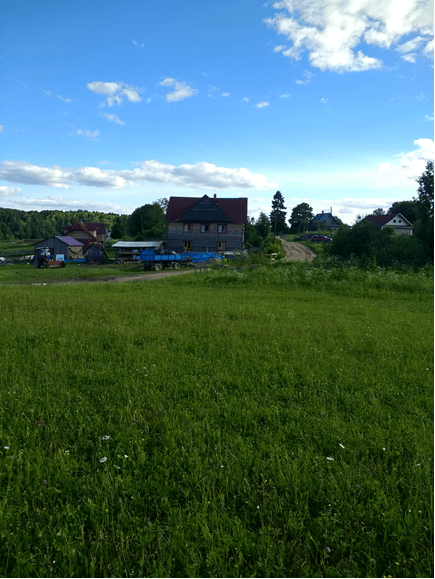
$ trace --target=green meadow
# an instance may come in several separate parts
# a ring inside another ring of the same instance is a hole
[[[0,540],[0,577],[433,577],[433,268],[416,272],[319,265],[315,263],[279,263],[244,271],[211,271],[146,282],[33,285],[36,269],[28,280],[6,280],[7,266],[0,267]]]

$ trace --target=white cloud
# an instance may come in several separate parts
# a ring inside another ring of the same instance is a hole
[[[56,95],[57,98],[62,101],[66,103],[72,103],[73,101],[73,99],[63,97],[60,95]]]
[[[125,96],[129,102],[139,102],[142,100],[139,93],[142,92],[142,89],[120,82],[107,82],[95,81],[87,84],[87,88],[91,91],[97,94],[107,95],[106,103],[99,103],[103,106],[113,106],[115,103],[119,105],[123,102]]]
[[[415,63],[416,61],[416,54],[414,53],[408,53],[410,54],[406,54],[401,57],[404,61],[412,63]]]
[[[136,187],[138,183],[145,181],[155,183],[170,183],[174,185],[206,190],[211,189],[243,188],[268,189],[276,187],[277,183],[269,183],[263,175],[253,173],[244,167],[237,169],[217,166],[213,164],[204,162],[193,165],[186,164],[177,166],[161,163],[154,160],[141,162],[139,168],[131,170],[104,170],[94,167],[66,168],[57,166],[51,167],[43,167],[20,161],[5,161],[0,164],[0,179],[10,182],[49,186],[59,188],[68,189],[72,184],[119,189],[129,186]]]
[[[109,122],[112,122],[120,125],[124,125],[126,124],[125,122],[120,120],[118,116],[113,114],[108,114],[102,113],[102,116],[106,117]]]
[[[433,122],[434,120],[434,116],[432,115],[433,116],[427,115],[425,115],[425,120],[429,122]]]
[[[225,98],[230,96],[230,93],[221,93],[221,94],[220,96]]]
[[[432,40],[428,42],[423,50],[423,54],[429,58],[434,58],[434,39],[432,39]]]
[[[4,125],[0,125],[0,132],[2,132],[4,128]]]
[[[285,94],[280,95],[279,99],[280,98],[290,98],[291,96],[291,95],[287,93]]]
[[[93,200],[86,198],[79,199],[75,198],[71,199],[66,197],[59,196],[31,197],[20,195],[19,200],[7,199],[8,207],[20,209],[27,208],[30,210],[43,210],[56,209],[64,211],[83,209],[90,211],[111,212],[119,214],[130,214],[134,211],[134,206],[122,206],[116,203],[111,203],[106,201],[102,202]]]
[[[328,103],[328,99],[324,98],[321,98],[320,101],[322,104],[326,104]]]
[[[312,79],[313,75],[312,73],[308,71],[304,71],[303,76],[304,76],[304,80],[299,80],[301,79],[295,80],[296,84],[302,85],[306,85],[310,83]]]
[[[344,72],[369,70],[382,66],[381,61],[363,52],[361,44],[372,45],[388,49],[406,36],[416,35],[402,45],[402,49],[409,52],[419,45],[423,40],[422,36],[433,35],[433,4],[431,0],[409,0],[402,2],[395,0],[282,0],[273,4],[274,9],[282,10],[264,21],[268,25],[293,43],[288,49],[282,45],[276,47],[275,51],[280,52],[285,56],[299,60],[303,52],[307,52],[311,65],[322,70],[329,70],[340,73]],[[429,55],[430,49],[426,45],[424,53]]]
[[[262,108],[267,107],[271,104],[270,103],[266,101],[263,101],[258,103],[254,106],[257,108]]]
[[[174,87],[174,91],[166,95],[167,102],[171,102],[183,100],[192,96],[198,93],[198,91],[190,87],[184,82],[177,81],[176,79],[171,78],[167,78],[158,84],[161,86],[167,86]]]
[[[19,193],[22,189],[17,187],[1,186],[0,187],[0,197],[13,196]]]
[[[417,148],[412,151],[405,153],[401,153],[396,156],[397,161],[393,164],[389,162],[379,163],[377,171],[377,179],[375,179],[375,186],[382,189],[393,187],[405,187],[414,184],[415,180],[424,172],[427,162],[434,160],[434,143],[432,139],[423,138],[413,141]]]
[[[241,102],[249,102],[249,98],[247,97],[243,97],[241,100]]]
[[[79,136],[83,136],[86,138],[95,140],[100,135],[100,131],[98,130],[90,131],[92,130],[85,130],[77,129],[74,134]]]
[[[397,46],[397,51],[401,52],[403,53],[412,52],[419,48],[424,39],[420,36],[417,36],[409,41]]]

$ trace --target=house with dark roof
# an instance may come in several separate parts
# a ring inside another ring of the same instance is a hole
[[[391,213],[393,214],[381,215],[369,215],[365,217],[365,219],[376,226],[382,228],[389,227],[393,229],[396,235],[412,235],[413,231],[413,225],[400,213]]]
[[[212,199],[206,195],[200,198],[182,197],[170,197],[165,218],[168,224],[167,249],[178,252],[224,252],[241,251],[244,246],[244,233],[247,220],[247,198],[217,198],[216,193]]]
[[[86,223],[78,221],[70,226],[63,226],[64,233],[83,243],[83,252],[86,253],[91,244],[98,243],[102,240],[103,233],[102,232],[104,228],[104,239],[106,234],[106,229],[104,223]]]
[[[309,224],[309,230],[314,231],[320,229],[324,229],[324,230],[328,229],[332,233],[338,230],[340,224],[337,218],[332,215],[332,213],[326,213],[323,211],[320,213],[315,215]]]

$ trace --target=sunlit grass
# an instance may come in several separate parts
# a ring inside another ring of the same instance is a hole
[[[234,272],[211,272],[145,283],[0,288],[2,332],[0,427],[0,569],[3,576],[298,576],[432,576],[433,384],[432,288],[431,273],[383,275],[379,272],[329,271],[295,265]]]

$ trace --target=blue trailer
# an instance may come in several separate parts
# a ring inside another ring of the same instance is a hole
[[[187,265],[192,263],[189,254],[178,254],[174,252],[157,252],[153,250],[147,249],[140,252],[140,259],[144,264],[144,269],[154,269],[155,271],[159,271],[164,268],[170,268],[176,270],[180,269],[181,265]]]

